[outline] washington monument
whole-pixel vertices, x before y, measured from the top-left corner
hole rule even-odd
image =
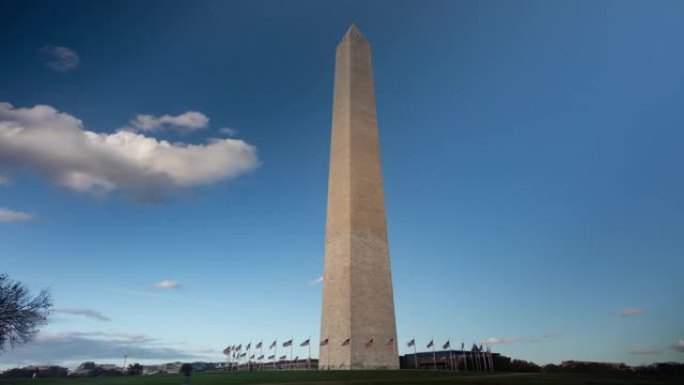
[[[323,369],[399,369],[395,318],[382,179],[370,45],[358,29],[352,24],[337,47],[334,87],[328,197],[319,367]]]

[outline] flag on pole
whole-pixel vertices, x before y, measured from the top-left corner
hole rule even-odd
[[[463,351],[464,349],[464,344],[462,341],[461,348]]]
[[[390,338],[386,344],[388,346],[389,346],[393,345],[394,341],[394,338]]]
[[[375,339],[371,339],[365,343],[365,347],[367,348],[371,348],[373,346],[374,340]]]
[[[242,355],[241,353],[239,357],[241,358],[246,356],[248,354],[246,353],[242,353]]]
[[[297,363],[298,361],[298,357],[297,355],[294,359],[294,362]]]
[[[262,341],[261,341],[255,345],[255,349],[259,349],[262,348]]]
[[[280,357],[279,360],[285,360],[287,357],[288,356],[284,355]]]
[[[346,339],[342,344],[342,346],[346,346],[350,344],[350,338]]]
[[[409,347],[415,346],[415,339],[411,339],[413,340],[410,340],[407,344],[408,348]]]
[[[261,360],[264,358],[264,355],[261,355],[256,359]]]
[[[433,340],[432,340],[428,343],[427,348],[430,348],[434,346],[434,344]]]
[[[273,340],[275,341],[270,345],[269,349],[274,349],[272,348],[276,347],[277,344],[277,340]]]
[[[326,339],[320,342],[320,346],[324,346],[328,345],[329,341],[329,340],[327,337]]]
[[[450,348],[450,340],[448,340],[442,347],[443,349],[447,349]]]
[[[268,356],[268,358],[269,360],[274,359],[275,359],[275,355],[272,355]]]
[[[250,350],[251,345],[251,341],[246,347],[246,350]]]
[[[228,347],[226,348],[221,352],[225,355],[229,355],[231,350],[231,347]]]
[[[300,344],[300,347],[309,346],[310,342],[310,339],[308,339],[306,340]]]
[[[287,341],[282,344],[283,347],[288,347],[292,346],[293,342],[293,340],[292,339]]]
[[[242,349],[242,345],[241,344],[239,345],[235,348],[236,351],[240,351]]]
[[[250,356],[250,359],[254,359],[255,357],[254,353],[253,355]]]

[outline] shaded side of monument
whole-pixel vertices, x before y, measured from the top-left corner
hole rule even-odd
[[[353,24],[337,47],[336,58],[326,231],[325,258],[319,368],[324,369],[399,369],[395,318],[382,177],[370,44]]]

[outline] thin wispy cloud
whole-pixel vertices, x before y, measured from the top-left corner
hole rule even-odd
[[[622,317],[636,316],[645,314],[645,310],[637,308],[631,307],[626,307],[621,310],[619,314]]]
[[[517,337],[490,337],[481,342],[492,345],[511,344],[521,342],[523,338]]]
[[[6,208],[0,207],[0,222],[19,222],[28,221],[34,218],[34,215],[22,212],[16,211],[11,210]]]
[[[2,186],[9,185],[10,181],[11,180],[7,177],[3,175],[0,175],[0,186]]]
[[[134,130],[145,132],[152,132],[170,128],[175,128],[183,130],[190,131],[206,128],[209,122],[209,118],[201,112],[193,111],[188,111],[177,116],[167,115],[157,116],[142,114],[137,115],[135,119],[131,120],[130,123]]]
[[[317,285],[322,283],[323,281],[323,276],[321,276],[319,277],[314,279],[309,282],[310,285]]]
[[[3,353],[3,364],[23,365],[47,362],[60,364],[65,362],[98,360],[105,359],[120,359],[125,354],[138,359],[174,360],[200,360],[208,358],[188,350],[175,348],[161,343],[161,341],[151,337],[143,335],[120,333],[90,332],[66,332],[54,333],[40,332],[34,340],[13,350]]]
[[[80,57],[73,49],[63,46],[46,45],[41,48],[41,52],[47,57],[46,65],[56,71],[64,73],[78,67],[80,63]]]
[[[218,130],[218,132],[226,136],[231,137],[236,136],[238,133],[239,132],[235,129],[228,127],[223,127]]]
[[[660,349],[636,349],[628,352],[629,354],[634,355],[654,355],[659,354],[664,350]]]
[[[57,308],[52,310],[53,313],[63,314],[74,315],[82,316],[100,321],[110,321],[110,318],[107,317],[100,312],[95,310],[90,309],[70,308]]]
[[[164,280],[154,284],[154,288],[161,289],[177,289],[181,287],[180,283],[170,280]]]
[[[132,192],[137,198],[153,201],[158,197],[177,189],[210,184],[235,178],[253,170],[259,165],[256,148],[240,139],[213,139],[206,144],[172,143],[129,131],[120,131],[109,134],[86,130],[80,120],[73,116],[59,111],[50,106],[42,105],[26,108],[16,108],[8,103],[0,103],[0,168],[9,171],[30,170],[72,190],[102,196],[116,189]]]

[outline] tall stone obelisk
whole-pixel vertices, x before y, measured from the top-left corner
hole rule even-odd
[[[358,29],[352,24],[337,47],[336,57],[326,232],[324,277],[319,367],[323,369],[371,369],[376,368],[399,369],[397,341],[384,200],[370,45]]]

